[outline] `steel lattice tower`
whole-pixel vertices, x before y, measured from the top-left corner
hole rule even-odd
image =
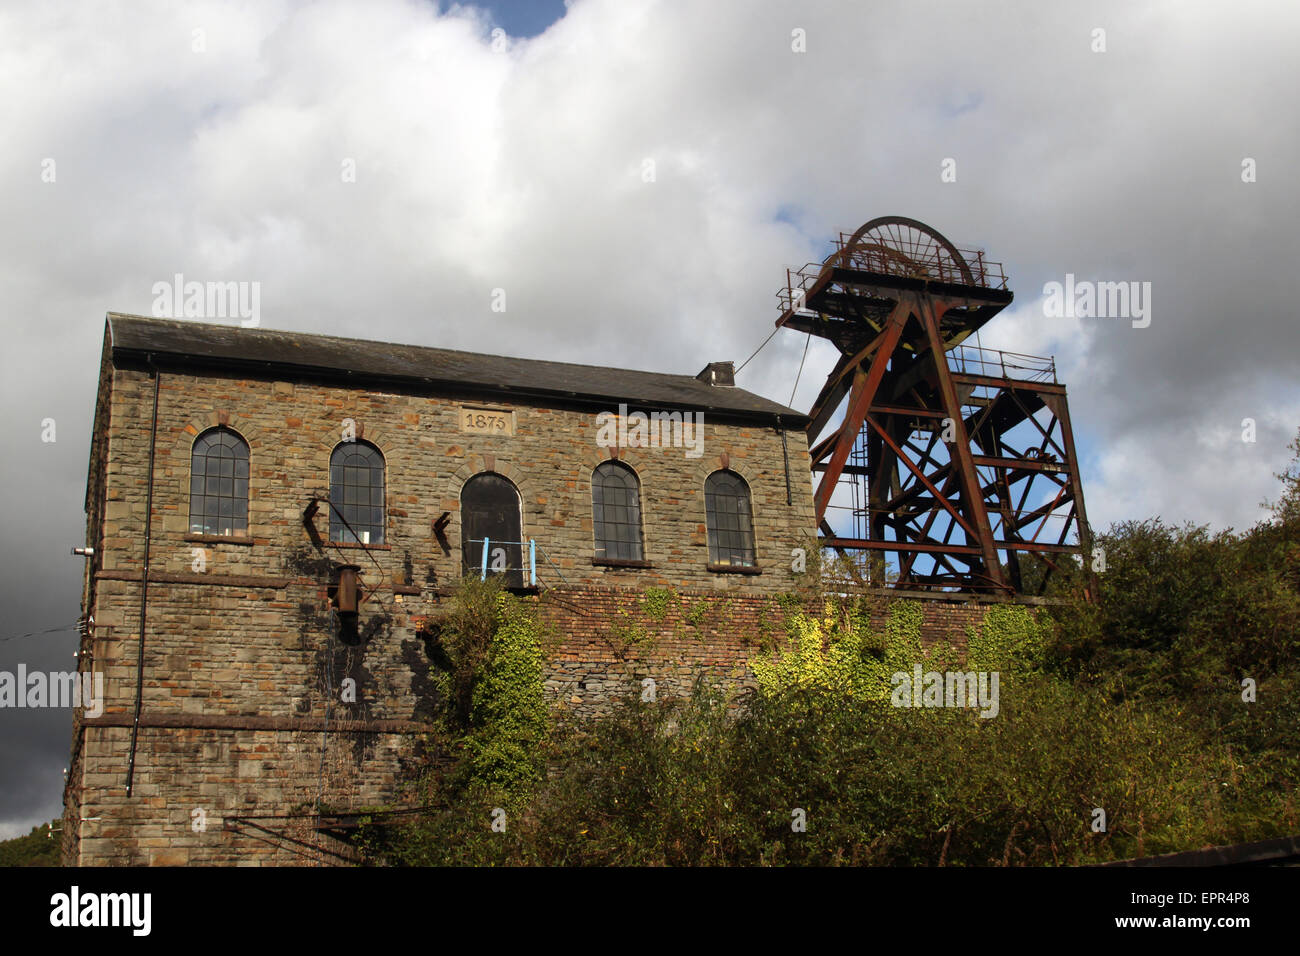
[[[1090,540],[1064,385],[1057,382],[1054,360],[974,348],[961,344],[1013,300],[1000,264],[987,261],[982,252],[962,251],[925,224],[897,216],[869,221],[851,236],[841,235],[831,256],[788,275],[777,325],[826,338],[842,353],[809,413],[808,437],[814,474],[816,513],[825,545],[857,557],[874,583],[913,589],[1039,593],[1064,555],[1082,555]],[[847,510],[849,530],[837,530],[827,516],[834,509]],[[885,556],[896,566],[882,579]]]

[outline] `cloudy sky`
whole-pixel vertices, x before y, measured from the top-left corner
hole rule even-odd
[[[261,326],[690,374],[711,360],[744,360],[771,331],[785,269],[825,255],[827,238],[883,214],[912,216],[1004,263],[1017,301],[982,334],[982,345],[1055,356],[1070,397],[1093,524],[1151,516],[1243,529],[1259,519],[1300,421],[1300,328],[1292,301],[1300,256],[1300,127],[1295,118],[1297,5],[1289,2],[847,2],[587,0],[452,7],[427,1],[77,4],[9,1],[0,8],[0,286],[3,290],[4,534],[0,670],[72,668],[76,635],[15,636],[71,623],[79,616],[84,483],[104,313],[151,313],[154,283],[172,279],[260,282]],[[68,712],[0,711],[0,837],[57,815],[71,732]],[[1069,274],[1080,280],[1151,282],[1151,322],[1045,316],[1043,286]],[[788,403],[805,340],[783,331],[742,372],[740,385]],[[793,404],[806,409],[835,356],[814,343]],[[1242,419],[1255,420],[1256,442],[1242,441]],[[491,310],[495,289],[506,290],[506,312]],[[55,419],[55,442],[41,441],[44,419]]]

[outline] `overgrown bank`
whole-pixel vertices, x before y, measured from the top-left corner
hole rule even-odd
[[[759,688],[736,714],[717,690],[700,684],[690,699],[646,700],[636,687],[611,717],[579,725],[555,724],[547,717],[540,679],[544,637],[522,606],[481,586],[468,586],[433,642],[447,696],[445,752],[453,758],[424,773],[413,798],[434,808],[413,824],[364,830],[363,844],[374,863],[599,865],[790,864],[1001,865],[1080,864],[1282,836],[1300,831],[1300,517],[1294,476],[1270,520],[1240,535],[1150,521],[1121,524],[1096,539],[1106,561],[1098,603],[1081,601],[1079,573],[1059,573],[1052,588],[1067,603],[1035,613],[1021,606],[998,607],[970,637],[964,659],[955,647],[921,647],[916,607],[895,603],[877,628],[867,599],[837,597],[791,606],[783,648],[759,653],[753,664]],[[996,717],[981,717],[974,708],[897,706],[895,676],[921,663],[925,669],[998,672],[1001,693]]]

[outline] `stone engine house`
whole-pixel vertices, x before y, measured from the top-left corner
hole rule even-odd
[[[285,835],[290,809],[317,803],[345,809],[391,801],[428,725],[433,700],[421,623],[466,573],[502,574],[561,638],[548,652],[546,688],[555,705],[596,714],[648,675],[663,694],[684,693],[701,670],[744,682],[755,634],[780,618],[775,596],[792,590],[791,548],[817,546],[805,415],[734,387],[730,363],[712,363],[697,376],[658,374],[303,334],[110,314],[106,324],[89,466],[83,616],[94,621],[82,641],[79,666],[105,675],[102,713],[77,711],[65,799],[64,858],[70,864],[296,864],[333,859],[323,835],[301,842]],[[648,586],[672,588],[678,597],[667,617],[642,623],[660,635],[649,652],[620,645],[612,629],[639,609],[637,596]],[[358,577],[365,597],[354,614],[339,614],[339,589]],[[339,697],[345,679],[355,687],[354,701]]]

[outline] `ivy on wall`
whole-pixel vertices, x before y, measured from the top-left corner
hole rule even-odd
[[[537,622],[519,603],[505,595],[498,595],[499,625],[490,643],[482,670],[473,687],[470,715],[470,734],[466,742],[472,779],[487,787],[513,796],[521,793],[540,776],[540,746],[547,736],[549,713],[544,694],[544,659]]]
[[[549,714],[544,691],[545,656],[542,629],[532,608],[503,591],[494,580],[482,581],[470,577],[430,626],[428,636],[432,680],[442,701],[441,722],[447,752],[463,751],[462,782],[469,787],[492,791],[508,801],[524,791],[540,774],[540,750],[549,730]]]
[[[982,624],[978,629],[973,626],[967,628],[968,642],[967,665],[969,669],[979,671],[995,671],[1013,675],[1042,673],[1045,649],[1051,637],[1051,623],[1028,606],[1009,604],[994,604],[987,609]]]
[[[908,670],[922,655],[920,639],[922,612],[920,606],[909,602],[897,602],[891,605],[882,634],[872,630],[867,609],[859,605],[846,610],[833,600],[827,600],[819,617],[790,604],[786,610],[788,645],[784,650],[758,654],[751,663],[760,692],[770,696],[792,689],[834,691],[853,698],[887,700],[891,690],[890,676],[897,671]]]
[[[861,602],[846,609],[833,600],[827,600],[820,617],[792,604],[786,605],[787,645],[783,650],[768,649],[750,661],[760,692],[770,696],[793,689],[834,691],[849,697],[867,700],[888,700],[893,689],[892,674],[911,671],[915,663],[927,661],[927,669],[963,667],[974,671],[997,671],[1006,674],[1036,674],[1042,671],[1045,646],[1052,628],[1031,609],[1020,605],[994,605],[988,608],[981,627],[969,627],[964,665],[957,648],[940,640],[927,651],[920,642],[924,608],[918,602],[894,601],[889,606],[883,628],[872,627],[869,606]]]
[[[642,598],[642,607],[647,617],[655,622],[663,622],[666,618],[669,611],[677,602],[677,594],[672,588],[647,587]]]

